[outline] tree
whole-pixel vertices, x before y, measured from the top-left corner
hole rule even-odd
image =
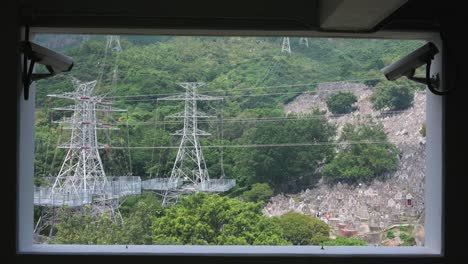
[[[168,241],[187,245],[285,245],[289,244],[282,236],[281,230],[274,220],[262,214],[262,203],[245,203],[236,199],[203,193],[198,193],[183,198],[179,203],[172,207],[166,209],[163,216],[155,219],[152,226],[154,244],[166,244]]]
[[[414,91],[408,86],[398,86],[394,84],[390,84],[386,83],[388,84],[384,84],[373,93],[370,98],[374,108],[378,110],[384,109],[395,110],[404,110],[412,106],[414,97]]]
[[[151,226],[154,220],[162,215],[163,210],[161,205],[161,201],[154,192],[143,192],[141,196],[137,196],[138,200],[132,207],[127,215],[124,215],[124,221],[122,229],[122,235],[127,244],[152,244],[152,231]]]
[[[109,52],[105,55],[106,39],[101,36],[94,36],[80,43],[75,40],[71,44],[66,37],[63,53],[74,58],[76,63],[71,74],[79,79],[90,81],[103,74],[96,91],[119,99],[114,102],[116,107],[128,110],[129,126],[112,132],[110,146],[167,146],[175,143],[170,133],[180,128],[179,124],[163,126],[158,123],[166,116],[182,110],[183,104],[169,104],[151,103],[155,98],[141,95],[154,94],[154,87],[158,87],[157,94],[174,93],[178,82],[193,78],[206,82],[203,91],[223,96],[222,88],[227,96],[223,102],[223,114],[227,118],[277,117],[283,115],[282,109],[285,103],[306,91],[312,91],[316,85],[296,86],[290,84],[309,83],[312,78],[318,82],[336,78],[336,69],[341,69],[349,75],[340,78],[380,79],[380,72],[375,69],[416,48],[420,42],[412,41],[399,42],[394,40],[374,42],[358,40],[337,40],[317,39],[308,43],[315,48],[297,50],[305,56],[292,56],[286,59],[278,54],[274,38],[264,42],[257,38],[246,38],[235,40],[231,38],[173,37],[160,39],[152,38],[156,43],[149,43],[149,38],[121,36],[122,51],[118,60],[109,60]],[[49,119],[47,94],[58,94],[72,91],[68,73],[37,82],[36,106],[41,113],[36,124],[36,177],[42,177],[44,173],[55,175],[63,159],[63,150],[54,151],[59,138],[61,143],[67,142],[67,130],[61,138],[56,124],[51,124],[50,119],[59,120],[58,112]],[[248,151],[226,150],[225,170],[235,177],[244,187],[256,182],[267,182],[275,191],[288,188],[286,182],[294,188],[312,184],[317,178],[314,172],[316,157],[321,160],[320,156],[305,157],[304,161],[299,161],[299,171],[283,182],[275,177],[287,178],[282,174],[290,172],[292,166],[271,175],[269,170],[262,172],[264,165],[255,160],[246,166],[242,163],[236,166],[236,162],[250,158]],[[162,175],[170,173],[172,157],[176,155],[176,150],[168,149],[139,150],[134,149],[129,153],[114,148],[102,159],[107,174],[128,173],[129,166],[124,166],[127,160],[132,162],[132,173],[145,179],[148,175]],[[245,136],[258,126],[258,122],[225,122],[224,133],[225,144],[236,143],[242,140],[246,143],[253,142]],[[288,93],[272,96],[262,96],[273,92],[268,86],[288,86]],[[118,80],[115,88],[110,84],[115,61],[118,65]],[[59,107],[71,104],[66,100],[51,99],[50,107]],[[56,36],[41,36],[42,45],[48,46],[48,41],[56,42]],[[206,130],[214,135],[206,139],[212,143],[214,138],[221,138],[216,134],[217,126]],[[306,152],[304,148],[289,147],[296,157]],[[282,156],[261,151],[275,162]],[[314,142],[307,136],[308,130],[303,129],[299,138]],[[120,116],[117,123],[126,123],[125,114],[113,113]],[[212,172],[217,163],[209,161],[208,170]],[[286,137],[282,143],[301,143]],[[255,86],[255,89],[232,89]],[[375,84],[378,80],[368,80],[369,84]],[[324,146],[311,146],[315,148],[323,150]],[[264,179],[273,176],[272,182]],[[271,143],[266,138],[260,142]],[[278,131],[287,129],[272,127]],[[106,137],[101,143],[109,143]],[[138,96],[131,100],[127,96]],[[305,163],[310,157],[312,163]],[[309,122],[302,120],[296,123]],[[154,126],[147,125],[154,122]]]
[[[349,113],[357,109],[356,108],[356,107],[352,105],[357,102],[357,97],[351,92],[339,92],[329,96],[326,101],[327,106],[330,111],[334,114],[342,114]]]
[[[282,215],[277,218],[277,222],[278,222],[283,231],[283,237],[295,245],[317,245],[324,241],[329,240],[329,226],[325,223],[317,218],[305,215],[300,213],[294,212],[289,212]]]
[[[273,192],[269,185],[265,183],[255,183],[257,184],[253,184],[250,190],[244,192],[241,197],[244,201],[249,202],[266,202],[273,194]]]
[[[310,143],[319,142],[328,142],[332,140],[335,134],[335,127],[327,122],[325,117],[316,117],[324,113],[317,110],[312,113],[314,118],[306,119],[299,119],[288,120],[284,122],[264,122],[249,130],[240,143],[245,144],[285,144],[285,147],[263,147],[251,149],[244,149],[237,164],[250,168],[252,175],[250,181],[251,183],[260,182],[267,183],[277,192],[285,191],[290,192],[300,190],[313,185],[319,180],[318,176],[315,172],[321,162],[332,157],[334,150],[334,146],[325,144],[309,145]],[[297,144],[291,146],[288,144]]]
[[[365,241],[357,238],[350,238],[338,236],[337,235],[336,239],[330,240],[323,242],[323,245],[326,246],[365,246],[368,244]]]
[[[325,178],[330,181],[344,181],[350,183],[355,183],[359,181],[370,181],[376,177],[383,176],[385,172],[390,172],[396,169],[398,161],[397,148],[389,142],[381,124],[370,121],[357,124],[346,124],[343,129],[339,142],[352,144],[345,144],[339,151],[334,159],[323,167],[322,173]]]
[[[108,212],[99,216],[93,216],[89,207],[85,207],[81,212],[75,210],[71,208],[65,208],[61,216],[60,222],[57,226],[57,233],[55,238],[51,243],[64,244],[87,244],[91,245],[106,244],[126,244],[125,237],[122,232],[122,224],[112,221]]]
[[[65,244],[134,244],[138,245],[143,244],[152,244],[152,234],[151,225],[154,219],[160,216],[162,212],[160,201],[153,192],[144,192],[142,196],[138,196],[130,197],[129,203],[124,203],[122,208],[124,221],[123,222],[111,220],[109,212],[102,215],[93,215],[89,206],[80,211],[69,208],[64,210],[60,222],[57,227],[57,235],[52,243]]]

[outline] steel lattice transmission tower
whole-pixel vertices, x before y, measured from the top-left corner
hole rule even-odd
[[[282,46],[281,52],[283,53],[285,52],[289,52],[287,53],[291,54],[290,41],[289,37],[283,37]]]
[[[174,118],[183,118],[184,127],[172,134],[181,136],[181,139],[176,158],[170,176],[163,178],[154,178],[147,180],[141,182],[142,189],[161,191],[163,198],[162,205],[166,206],[177,202],[180,195],[187,194],[200,191],[205,192],[225,192],[235,186],[235,180],[222,178],[210,179],[199,138],[201,136],[207,136],[211,134],[198,128],[198,119],[212,117],[199,110],[198,111],[197,101],[208,101],[221,100],[224,98],[198,94],[197,89],[205,84],[200,82],[186,82],[178,84],[186,90],[184,94],[176,95],[157,99],[160,101],[184,101],[185,104],[183,112],[167,116]]]
[[[121,52],[122,50],[120,43],[120,36],[116,35],[108,35],[107,37],[106,46],[106,50],[109,49],[113,52]]]
[[[209,176],[199,138],[201,136],[207,136],[211,134],[202,130],[198,129],[198,119],[212,117],[198,110],[197,105],[197,101],[205,101],[222,100],[222,97],[217,97],[198,94],[197,89],[205,84],[198,82],[187,82],[178,84],[187,90],[184,94],[166,97],[157,99],[163,101],[185,101],[184,112],[178,113],[169,117],[184,118],[184,127],[171,135],[181,136],[181,139],[176,159],[168,182],[175,183],[181,182],[190,183],[182,190],[166,190],[163,199],[163,206],[178,198],[180,191],[193,191],[197,188],[199,184],[209,181]]]
[[[73,111],[73,115],[58,122],[69,124],[65,129],[71,130],[71,141],[58,147],[67,149],[66,156],[53,186],[52,187],[52,193],[65,194],[78,197],[95,195],[111,197],[109,188],[110,184],[106,176],[100,156],[99,150],[109,146],[99,144],[97,138],[97,130],[102,129],[109,129],[109,124],[103,124],[99,122],[96,116],[97,111],[108,112],[127,111],[113,108],[110,103],[100,96],[92,96],[97,81],[86,82],[82,82],[74,78],[72,79],[75,91],[58,95],[48,95],[54,97],[73,100],[75,104],[67,107],[55,108],[56,110]]]
[[[303,37],[299,39],[299,45],[306,45],[304,46],[309,47],[308,38],[304,37]]]
[[[118,59],[122,50],[120,42],[120,36],[114,35],[108,35],[107,38],[106,47],[106,51],[109,50],[114,57],[114,68],[112,71],[112,75],[111,80],[112,78],[111,85],[112,89],[115,89],[118,77]]]

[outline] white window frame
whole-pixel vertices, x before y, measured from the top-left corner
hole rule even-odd
[[[30,100],[24,101],[22,93],[18,100],[19,109],[17,116],[19,126],[18,137],[17,204],[18,208],[17,237],[17,254],[92,254],[115,255],[127,254],[132,255],[178,255],[229,256],[296,256],[319,257],[325,256],[348,257],[439,257],[443,256],[443,159],[444,101],[442,96],[436,96],[427,89],[426,130],[426,147],[425,204],[425,246],[391,247],[361,246],[357,247],[347,246],[327,246],[323,249],[319,246],[192,246],[158,245],[65,245],[33,244],[33,182],[35,87],[34,82],[30,88]],[[439,53],[435,57],[432,64],[431,73],[439,73],[442,79],[440,84],[444,86],[442,71],[442,42],[438,34],[434,32],[404,32],[386,31],[367,34],[335,33],[328,33],[312,31],[246,31],[229,30],[225,31],[207,30],[141,29],[79,28],[31,28],[31,35],[36,33],[91,34],[169,35],[231,36],[300,36],[318,38],[342,37],[348,38],[391,39],[409,39],[431,41],[439,48]]]

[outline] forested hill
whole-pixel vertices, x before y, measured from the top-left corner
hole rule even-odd
[[[63,152],[55,149],[58,143],[66,140],[67,136],[58,125],[49,121],[59,119],[61,114],[50,109],[55,106],[71,104],[63,100],[52,100],[45,95],[72,91],[71,76],[83,81],[97,80],[102,72],[102,80],[94,91],[98,94],[105,94],[115,101],[115,107],[127,109],[129,113],[117,114],[112,118],[122,129],[100,136],[101,140],[113,146],[176,146],[178,140],[169,134],[180,128],[180,124],[163,122],[166,116],[182,110],[182,103],[156,102],[157,98],[184,91],[177,83],[194,81],[207,83],[199,89],[202,94],[225,97],[222,102],[200,103],[200,109],[219,117],[212,122],[200,123],[201,128],[214,134],[201,140],[205,146],[251,144],[322,142],[334,140],[336,133],[334,126],[319,118],[282,122],[224,122],[222,126],[219,120],[279,117],[284,117],[283,106],[305,91],[314,91],[316,83],[343,80],[358,80],[369,85],[377,85],[383,77],[379,70],[384,66],[422,45],[420,41],[363,40],[341,39],[309,39],[309,47],[299,45],[299,38],[291,38],[291,54],[281,53],[281,38],[199,37],[151,37],[121,36],[122,51],[118,57],[106,50],[106,38],[94,36],[71,41],[53,38],[54,44],[67,55],[73,57],[75,65],[71,72],[38,82],[36,96],[37,105],[36,124],[36,178],[38,184],[43,176],[56,175],[63,158]],[[287,188],[291,190],[314,184],[317,180],[316,171],[320,164],[332,160],[336,149],[332,146],[320,146],[313,148],[292,148],[260,150],[256,149],[227,148],[223,149],[224,165],[220,161],[221,148],[207,148],[204,152],[210,176],[216,178],[225,173],[226,177],[235,178],[241,188],[256,182],[266,182],[277,191]],[[171,170],[176,150],[172,149],[150,149],[110,150],[103,152],[103,161],[108,175],[137,175],[143,177],[164,177]],[[111,75],[117,64],[118,70],[116,86],[112,88]],[[41,36],[37,41],[44,45],[53,40],[50,36]]]

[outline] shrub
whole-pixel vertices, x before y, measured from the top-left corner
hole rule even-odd
[[[388,239],[392,239],[395,238],[395,234],[391,231],[388,231],[386,235]]]
[[[277,218],[279,224],[283,231],[283,238],[295,245],[318,245],[325,241],[329,239],[329,226],[325,223],[317,218],[305,215],[300,213],[294,212],[289,212]]]
[[[354,238],[350,238],[338,236],[336,239],[326,241],[322,244],[325,246],[366,246],[367,244],[368,243],[360,239]]]
[[[356,107],[352,105],[357,102],[357,97],[351,92],[337,92],[339,93],[332,94],[326,101],[327,106],[330,111],[334,114],[343,114],[352,112],[352,111],[356,110]]]
[[[419,132],[420,132],[421,136],[426,137],[426,122],[423,122],[422,126]]]
[[[403,246],[412,246],[416,244],[414,237],[406,233],[400,233],[399,238],[404,242],[400,245]]]
[[[266,202],[273,194],[273,192],[269,185],[265,183],[255,183],[257,184],[253,184],[251,189],[243,193],[241,197],[244,201],[249,202],[260,202],[258,201]]]
[[[375,109],[379,110],[387,108],[390,110],[404,110],[412,106],[414,97],[414,91],[410,87],[406,86],[397,86],[393,84],[388,84],[383,86],[379,89],[374,92],[370,98],[374,108]]]

